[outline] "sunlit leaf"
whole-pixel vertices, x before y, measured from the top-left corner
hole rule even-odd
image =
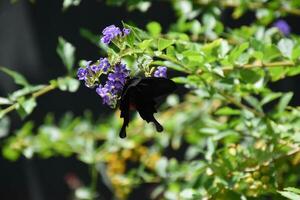
[[[81,0],[64,0],[63,3],[63,10],[67,10],[69,7],[74,6],[78,6],[81,2]]]
[[[172,45],[174,42],[175,41],[167,39],[161,38],[159,38],[158,41],[158,50],[161,51]]]
[[[294,45],[293,41],[289,39],[285,38],[281,39],[278,43],[278,48],[282,54],[284,56],[288,58],[292,58],[292,53]]]
[[[283,112],[288,105],[291,100],[293,96],[293,93],[291,92],[289,92],[285,94],[280,98],[280,100],[278,104],[278,111],[279,113]]]
[[[30,85],[23,75],[22,75],[19,73],[10,69],[4,67],[0,67],[0,70],[4,72],[10,76],[14,79],[15,83],[25,87]]]
[[[58,45],[56,49],[57,52],[66,68],[69,74],[74,66],[75,62],[75,47],[70,43],[66,41],[63,37],[59,37],[58,40]]]
[[[162,29],[159,23],[157,22],[153,22],[155,21],[148,23],[146,26],[147,29],[151,36],[155,37],[160,35]]]

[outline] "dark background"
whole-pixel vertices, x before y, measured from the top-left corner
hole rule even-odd
[[[61,12],[62,1],[46,0],[37,0],[35,4],[30,4],[25,0],[13,5],[7,0],[1,0],[0,5],[0,66],[6,66],[23,74],[33,84],[43,84],[52,79],[64,75],[65,71],[64,67],[56,53],[57,37],[62,36],[76,47],[76,53],[77,59],[97,60],[100,56],[99,49],[80,36],[79,29],[83,27],[88,29],[95,33],[99,33],[105,27],[111,24],[120,25],[121,21],[132,21],[138,26],[143,28],[150,21],[159,21],[165,29],[175,21],[176,17],[170,4],[159,1],[155,2],[145,14],[138,11],[128,12],[125,7],[107,7],[103,1],[89,0],[83,1],[79,7],[74,7],[65,12]],[[0,160],[0,200],[66,200],[70,192],[64,178],[69,173],[75,173],[84,183],[89,184],[89,178],[87,166],[73,158],[54,158],[43,160],[36,158],[29,160],[23,158],[15,162],[6,161],[1,155]],[[33,120],[37,125],[41,123],[47,112],[53,112],[58,119],[64,112],[71,111],[76,115],[82,115],[85,109],[91,110],[96,118],[101,113],[110,112],[107,108],[103,107],[100,98],[91,90],[81,87],[77,93],[65,93],[57,91],[52,92],[38,99],[38,107],[25,121]],[[222,19],[229,27],[238,27],[242,25],[251,23],[254,19],[254,14],[250,13],[236,21],[231,19],[231,10],[225,10]],[[4,96],[18,88],[11,79],[0,72],[0,96]],[[296,91],[296,87],[299,77],[293,77],[272,85],[273,89],[281,91]],[[285,18],[291,26],[293,33],[300,33],[296,17]],[[21,126],[22,122],[15,113],[10,115],[12,122],[12,131]],[[105,199],[110,199],[110,193],[103,186],[99,184]],[[299,105],[300,97],[298,93],[293,99],[292,104]]]

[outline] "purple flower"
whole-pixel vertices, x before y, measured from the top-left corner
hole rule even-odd
[[[124,64],[119,63],[115,65],[114,69],[115,73],[121,73],[125,75],[123,76],[129,76],[130,70],[127,69],[125,64]]]
[[[91,66],[90,63],[91,65],[92,61],[88,61],[86,65],[86,71],[87,73],[86,78],[91,77],[92,77],[94,73],[93,74],[93,70],[92,67],[96,65]]]
[[[126,65],[119,63],[114,67],[114,71],[108,74],[108,77],[106,82],[104,86],[100,85],[96,90],[96,91],[103,101],[103,104],[106,104],[112,107],[114,107],[116,104],[118,97],[118,95],[122,90],[125,84],[126,80],[126,79],[129,75],[129,71],[126,67]]]
[[[108,80],[113,82],[116,83],[121,83],[119,84],[124,85],[126,80],[126,76],[124,74],[120,73],[110,73],[108,76]]]
[[[77,72],[77,76],[79,80],[84,80],[87,74],[87,73],[86,69],[82,68],[79,68]]]
[[[99,61],[99,67],[103,72],[107,72],[110,66],[110,64],[107,58],[100,58]]]
[[[162,77],[166,78],[167,76],[166,72],[167,74],[167,68],[164,66],[159,66],[154,73],[154,77]]]
[[[111,105],[110,104],[110,98],[111,100],[109,90],[107,87],[102,87],[102,85],[98,85],[100,86],[96,89],[97,94],[102,98],[103,104]]]
[[[96,73],[99,71],[100,71],[100,67],[97,65],[93,65],[90,67],[93,72]]]
[[[101,42],[103,42],[105,44],[109,44],[111,41],[112,40],[118,36],[121,36],[122,34],[122,33],[119,27],[116,27],[115,25],[111,25],[107,27],[101,32],[103,33],[103,37],[101,38]]]
[[[131,30],[126,28],[123,28],[123,32],[124,36],[126,36],[130,34]]]
[[[85,68],[79,68],[77,72],[77,76],[79,80],[84,80],[85,82],[86,87],[90,88],[94,88],[93,87],[98,84],[96,84],[95,74],[99,71],[99,66],[95,65],[90,65],[91,63],[91,61],[88,61]]]
[[[278,29],[283,35],[287,36],[289,35],[291,31],[290,27],[286,21],[281,19],[279,20],[277,20],[273,25],[273,27],[279,28]]]

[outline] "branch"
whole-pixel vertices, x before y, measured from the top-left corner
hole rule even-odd
[[[226,8],[235,8],[243,6],[241,2],[242,1],[234,2],[226,0],[222,0],[215,2],[221,6],[221,7]],[[277,9],[281,12],[283,12],[294,15],[300,15],[300,9],[296,8],[291,8],[293,7],[288,8],[288,7],[281,6],[281,7]],[[261,8],[268,7],[268,5],[258,2],[248,2],[246,5],[249,10],[256,10]],[[211,3],[215,3],[212,1],[206,1],[200,0],[196,2],[201,6],[208,5]]]
[[[50,84],[42,88],[36,92],[32,93],[32,97],[35,98],[36,98],[45,94],[57,88],[57,84]],[[0,119],[7,114],[11,112],[16,109],[17,109],[19,103],[15,103],[6,108],[0,111]]]
[[[294,61],[284,60],[286,61],[281,61],[268,63],[264,63],[261,61],[255,61],[254,63],[250,64],[241,65],[237,67],[231,66],[226,66],[222,67],[222,69],[224,72],[228,72],[232,71],[236,69],[245,69],[260,68],[264,68],[281,67],[294,67],[294,66],[299,63],[292,62]],[[204,71],[200,69],[195,73],[198,75],[202,74]]]
[[[296,63],[292,61],[287,60],[285,61],[281,61],[268,63],[264,63],[261,61],[257,61],[252,64],[248,64],[242,65],[236,68],[232,67],[226,66],[222,68],[225,71],[230,71],[232,70],[241,68],[242,69],[248,69],[264,67],[268,68],[269,67],[292,67],[296,65]]]
[[[265,113],[261,112],[246,105],[238,101],[232,97],[226,94],[221,92],[220,90],[219,93],[220,94],[227,100],[231,103],[235,105],[241,109],[247,110],[251,112],[257,116],[260,117],[264,117],[265,115]]]

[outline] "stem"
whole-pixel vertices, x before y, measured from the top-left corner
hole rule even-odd
[[[45,87],[38,91],[32,94],[32,97],[36,98],[45,94],[57,88],[57,86],[52,84],[46,86]]]
[[[264,113],[256,110],[244,104],[243,104],[232,97],[220,92],[221,95],[225,98],[231,103],[242,109],[245,109],[251,112],[257,116],[262,117],[266,116],[265,115]]]
[[[242,6],[241,1],[237,2],[228,1],[224,0],[220,0],[222,1],[218,1],[219,5],[224,8],[233,8],[240,7]],[[247,8],[250,10],[256,10],[260,8],[267,7],[268,7],[267,5],[259,2],[248,2],[247,4]],[[279,11],[294,15],[300,15],[300,9],[296,8],[288,8],[281,6],[283,7],[279,8]],[[213,1],[204,1],[201,0],[197,1],[198,5],[208,5],[211,3],[213,3]]]
[[[264,63],[261,61],[257,61],[252,64],[247,64],[236,67],[230,66],[226,66],[222,67],[223,71],[225,72],[229,72],[236,69],[246,69],[259,68],[263,68],[280,67],[293,67],[298,63],[292,62],[294,61],[284,60],[286,61],[281,61],[269,63]],[[202,74],[204,71],[200,69],[197,72],[198,75]]]
[[[36,92],[32,93],[32,97],[35,98],[36,98],[45,94],[57,88],[57,85],[55,84],[52,84],[48,85],[44,87]],[[11,112],[16,109],[17,109],[18,103],[15,103],[6,108],[2,110],[1,109],[0,115],[0,119],[7,114]]]
[[[255,63],[251,64],[246,64],[239,67],[241,68],[249,69],[253,68],[268,67],[290,67],[295,66],[295,64],[297,64],[292,61],[287,60],[285,61],[281,61],[269,63],[264,63],[261,61],[256,61]],[[231,67],[226,66],[222,68],[224,69],[222,70],[226,71],[230,71],[234,69],[235,68]]]
[[[92,194],[91,200],[96,199],[97,193],[97,188],[98,176],[97,172],[96,165],[94,162],[91,166],[91,183],[90,187]]]
[[[187,73],[191,73],[193,72],[179,61],[178,60],[173,58],[166,55],[162,55],[164,54],[157,56],[158,55],[153,55],[151,56],[156,57],[162,59],[167,60],[174,63],[178,65],[188,71],[187,72]]]

